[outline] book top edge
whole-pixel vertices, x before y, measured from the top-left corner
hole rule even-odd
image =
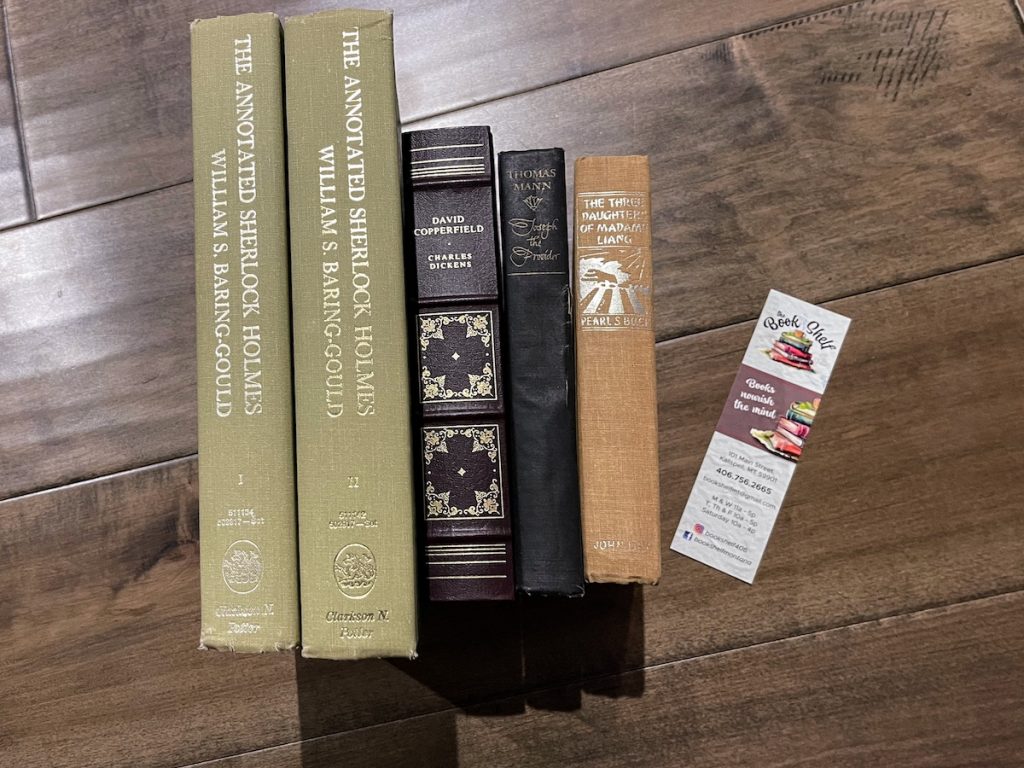
[[[559,153],[564,155],[564,149],[560,147],[546,147],[542,148],[533,148],[521,150],[505,150],[498,153],[499,158],[506,156],[516,156],[529,155],[541,153]]]
[[[614,163],[630,164],[634,163],[641,164],[649,164],[649,155],[604,155],[602,156],[588,156],[578,157],[575,161],[577,165],[586,165],[596,163],[603,163],[607,164]]]
[[[461,138],[465,136],[484,140],[491,141],[491,126],[483,124],[468,124],[455,126],[443,126],[419,129],[406,130],[402,132],[403,139],[412,147],[421,147],[433,137],[450,137]]]
[[[619,191],[625,191],[648,193],[650,184],[650,170],[649,157],[645,155],[624,155],[622,156],[592,156],[578,158],[575,163],[575,195],[598,193],[598,188],[611,184]]]
[[[493,157],[493,142],[489,126],[483,125],[468,125],[462,126],[424,129],[402,132],[402,140],[404,173],[413,186],[436,184],[480,183],[491,184],[494,176]]]
[[[370,26],[380,23],[392,24],[393,14],[391,10],[379,10],[352,8],[345,8],[341,9],[330,9],[308,14],[287,17],[282,21],[285,27],[319,23],[325,20],[342,19],[347,23],[362,26]]]
[[[190,29],[194,29],[198,26],[206,25],[221,24],[245,20],[268,19],[279,23],[279,17],[274,12],[256,12],[247,14],[225,15],[206,18],[198,18],[193,20],[190,24]]]

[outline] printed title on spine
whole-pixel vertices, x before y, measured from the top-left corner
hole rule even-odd
[[[318,150],[322,285],[321,321],[323,340],[325,410],[330,418],[339,418],[345,411],[346,375],[354,375],[356,413],[363,417],[375,415],[375,402],[371,284],[369,268],[371,250],[367,222],[367,210],[362,204],[366,197],[366,168],[362,86],[358,74],[360,63],[359,29],[350,29],[341,34],[345,121],[345,146],[339,150],[333,143]],[[346,219],[351,277],[346,287],[342,275],[341,246],[339,220],[342,216]],[[352,319],[352,359],[350,368],[346,366],[343,323],[347,311]],[[338,157],[344,165],[346,210],[341,213],[338,186]]]
[[[258,238],[256,150],[257,142],[254,89],[250,78],[254,71],[251,34],[234,40],[235,106],[235,140],[234,163],[229,163],[227,146],[216,150],[210,155],[210,180],[211,194],[213,310],[215,409],[218,417],[228,417],[234,412],[238,378],[237,357],[233,334],[237,313],[240,309],[241,388],[246,416],[259,416],[263,411],[263,398],[259,286],[260,274]],[[231,193],[238,202],[237,232],[233,237],[229,206]],[[236,265],[239,276],[237,284],[231,276]],[[231,170],[236,183],[231,184]]]

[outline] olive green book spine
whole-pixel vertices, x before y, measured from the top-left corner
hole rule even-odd
[[[194,21],[191,29],[194,160],[197,365],[201,582],[201,647],[253,653],[294,648],[300,641],[297,567],[286,182],[280,22],[272,13]]]
[[[320,658],[415,657],[416,644],[415,500],[413,486],[398,114],[394,71],[391,13],[343,9],[284,20],[292,261],[292,292],[296,404],[296,434],[303,656]]]

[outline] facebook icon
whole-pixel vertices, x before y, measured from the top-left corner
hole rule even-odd
[[[693,535],[691,531],[687,530],[688,531],[684,531],[683,536],[684,540],[691,540]]]

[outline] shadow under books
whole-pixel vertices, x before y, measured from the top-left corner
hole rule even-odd
[[[532,709],[570,711],[580,708],[583,692],[608,697],[637,697],[643,694],[644,641],[643,594],[641,586],[590,585],[582,599],[525,597],[506,603],[421,603],[419,657],[415,660],[340,662],[295,657],[303,768],[334,766],[343,758],[347,766],[378,765],[427,765],[444,767],[458,765],[456,723],[459,712],[475,717],[514,716]]]

